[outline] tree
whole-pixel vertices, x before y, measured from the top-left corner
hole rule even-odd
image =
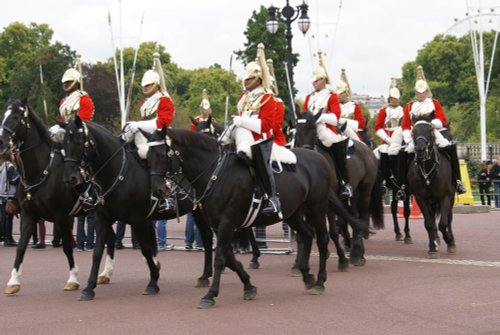
[[[53,122],[59,114],[55,112],[59,100],[64,94],[60,80],[63,73],[73,62],[76,53],[67,45],[57,42],[52,43],[53,31],[45,24],[31,23],[27,26],[18,22],[13,22],[0,33],[0,102],[2,106],[10,97],[17,98],[28,98],[32,107],[41,115],[43,108],[43,99],[46,98],[49,111],[49,123]],[[42,66],[45,85],[41,86],[39,68],[40,64]]]
[[[286,28],[285,22],[280,21],[278,30],[276,34],[270,34],[267,30],[266,25],[268,14],[267,9],[262,5],[258,11],[253,11],[252,15],[247,24],[247,28],[244,33],[248,41],[244,44],[245,49],[236,51],[237,59],[242,60],[245,65],[255,60],[257,52],[257,45],[262,42],[266,48],[265,52],[268,59],[272,59],[274,65],[276,78],[280,94],[285,101],[289,95],[285,67],[283,62],[287,59],[287,42],[284,31]],[[293,52],[292,57],[293,68],[299,62],[299,55]],[[293,72],[289,75],[293,78]],[[298,92],[294,91],[293,96]]]

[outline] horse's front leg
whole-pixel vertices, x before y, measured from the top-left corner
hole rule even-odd
[[[231,242],[233,237],[234,227],[232,224],[233,220],[229,220],[222,218],[217,228],[217,241],[214,264],[214,274],[212,283],[206,295],[201,300],[197,308],[204,309],[211,308],[215,303],[215,297],[217,297],[219,293],[220,287],[221,275],[226,265],[226,258],[229,251],[226,249],[232,249]]]
[[[394,189],[392,192],[391,208],[391,212],[393,220],[394,229],[395,237],[396,241],[403,241],[403,236],[401,233],[398,221],[398,201],[396,196],[396,192]]]
[[[439,229],[443,236],[443,238],[447,245],[447,252],[451,254],[456,253],[456,246],[454,238],[451,227],[453,215],[452,211],[453,207],[450,198],[444,197],[441,201],[441,215],[439,225]]]
[[[437,258],[438,256],[439,245],[436,226],[435,221],[434,213],[431,208],[431,204],[429,204],[423,199],[418,196],[416,196],[417,203],[421,211],[424,218],[424,224],[428,234],[429,242],[429,249],[428,254],[429,258]]]
[[[97,280],[100,264],[104,250],[105,244],[107,240],[107,230],[109,226],[112,226],[112,222],[106,219],[100,212],[101,211],[96,210],[95,214],[96,220],[95,224],[96,232],[96,240],[93,252],[92,258],[92,262],[91,271],[87,282],[87,286],[83,289],[79,298],[80,301],[84,301],[93,300],[95,296],[94,290],[97,285]]]
[[[298,242],[300,237],[301,248],[301,252],[297,254],[297,259],[299,262],[298,266],[302,274],[304,284],[308,290],[315,286],[316,282],[314,275],[310,274],[309,260],[310,252],[311,254],[312,241],[314,233],[313,229],[308,224],[303,221],[298,213],[294,213],[286,222],[297,232]]]
[[[204,248],[204,266],[202,275],[197,280],[196,287],[209,287],[209,279],[213,274],[213,263],[212,259],[213,253],[213,232],[208,223],[204,218],[204,217],[199,209],[193,210],[193,218],[194,216],[196,226],[197,226],[201,236]]]
[[[160,290],[158,284],[160,264],[154,257],[156,256],[157,248],[156,235],[154,227],[152,221],[141,221],[130,222],[134,225],[134,227],[141,247],[141,251],[148,265],[150,272],[150,280],[146,288],[143,292],[143,295],[153,295],[157,294]]]
[[[55,220],[54,225],[58,226],[61,233],[63,250],[67,258],[69,266],[69,277],[64,287],[64,291],[73,291],[79,289],[80,285],[78,278],[79,269],[74,260],[73,249],[73,245],[72,226],[73,217],[68,217],[67,215],[63,215]]]
[[[110,279],[113,273],[114,269],[114,262],[115,264],[114,256],[116,236],[112,226],[107,226],[107,232],[106,236],[107,236],[106,246],[107,252],[105,261],[105,265],[103,271],[98,275],[97,284],[99,285],[110,284]]]
[[[36,226],[36,218],[30,213],[28,213],[23,209],[21,213],[21,230],[20,228],[21,235],[19,239],[18,244],[16,251],[16,255],[13,268],[11,272],[11,276],[4,290],[4,294],[14,294],[20,291],[21,283],[20,284],[21,268],[29,240],[33,233],[33,231]]]
[[[315,209],[311,210],[307,218],[308,222],[314,225],[315,229],[316,236],[316,240],[320,256],[319,268],[318,273],[317,280],[315,286],[308,292],[311,294],[322,294],[325,289],[324,283],[327,281],[326,263],[329,256],[328,246],[329,238],[328,231],[326,228],[325,215],[324,215],[326,208],[322,210]]]
[[[411,213],[410,204],[410,198],[408,194],[403,202],[404,208],[404,214],[405,226],[404,230],[405,234],[404,241],[405,244],[413,244],[413,242],[410,233],[409,222],[409,218]]]

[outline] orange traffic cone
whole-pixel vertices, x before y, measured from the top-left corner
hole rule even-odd
[[[424,217],[423,216],[414,197],[412,197],[412,203],[410,207],[410,214],[409,218],[414,219],[421,219]],[[398,216],[398,218],[404,218],[404,206],[400,206],[402,207],[399,207]]]

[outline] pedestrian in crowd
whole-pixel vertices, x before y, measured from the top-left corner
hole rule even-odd
[[[491,179],[490,175],[493,165],[492,161],[487,161],[485,166],[479,172],[477,176],[477,179],[478,183],[481,202],[484,207],[485,203],[485,195],[487,199],[487,205],[491,207],[491,197],[490,195]]]
[[[500,157],[498,157],[493,166],[491,169],[490,175],[490,179],[492,180],[494,187],[494,203],[496,208],[500,208]]]
[[[122,221],[117,221],[116,235],[115,244],[115,249],[124,249],[125,247],[123,243],[123,240],[125,236],[126,228],[126,223]],[[140,246],[135,233],[135,231],[132,226],[131,229],[131,234],[132,248],[135,249],[140,249]]]
[[[93,250],[94,246],[95,228],[95,217],[94,210],[90,210],[82,215],[77,217],[77,232],[76,237],[77,251]],[[85,229],[85,221],[87,224],[87,229]]]
[[[185,250],[193,250],[193,243],[195,243],[195,249],[199,250],[203,250],[203,244],[202,240],[201,235],[197,226],[196,226],[194,217],[191,211],[187,215],[185,229]]]
[[[43,219],[39,219],[36,224],[34,233],[33,234],[33,242],[35,244],[31,247],[34,249],[45,249],[46,247],[45,241],[46,231],[45,222]],[[38,229],[38,236],[36,233],[37,227]]]
[[[173,250],[175,245],[167,243],[167,220],[155,220],[154,223],[156,227],[157,242],[158,250]]]
[[[12,231],[13,229],[13,218],[14,214],[6,212],[7,201],[14,201],[18,206],[16,198],[16,186],[19,181],[19,175],[16,168],[11,162],[9,154],[0,155],[0,241],[3,241],[4,246],[16,246],[17,242],[14,240]]]

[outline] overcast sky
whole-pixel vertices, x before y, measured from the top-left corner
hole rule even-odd
[[[303,36],[294,21],[293,51],[299,53],[301,61],[295,71],[296,86],[299,90],[299,98],[303,98],[312,89],[310,80],[312,69],[318,60],[312,56],[318,49],[325,50],[328,71],[334,83],[338,82],[341,67],[345,67],[353,91],[362,94],[387,95],[391,77],[401,77],[401,67],[406,62],[415,59],[418,50],[436,35],[447,31],[455,24],[454,18],[464,19],[467,8],[467,0],[309,0],[311,27],[307,35]],[[140,41],[156,41],[165,46],[173,61],[183,68],[193,69],[218,63],[228,68],[231,51],[244,48],[245,37],[243,33],[251,13],[261,5],[283,7],[287,0],[196,0],[121,0],[121,7],[123,47],[135,47],[140,28],[141,15],[145,14]],[[54,30],[55,39],[69,45],[81,54],[84,62],[94,62],[112,57],[111,37],[107,18],[108,10],[111,14],[116,48],[120,45],[119,37],[120,33],[120,8],[118,0],[89,0],[73,1],[51,0],[19,0],[15,1],[2,1],[0,13],[0,24],[2,28],[15,21],[46,23]],[[500,0],[482,0],[483,6],[499,6]],[[242,64],[233,62],[233,68],[240,78],[243,70]],[[477,6],[478,0],[468,0],[470,6]],[[291,5],[298,5],[302,0],[290,0]],[[500,7],[496,8],[500,15]]]

